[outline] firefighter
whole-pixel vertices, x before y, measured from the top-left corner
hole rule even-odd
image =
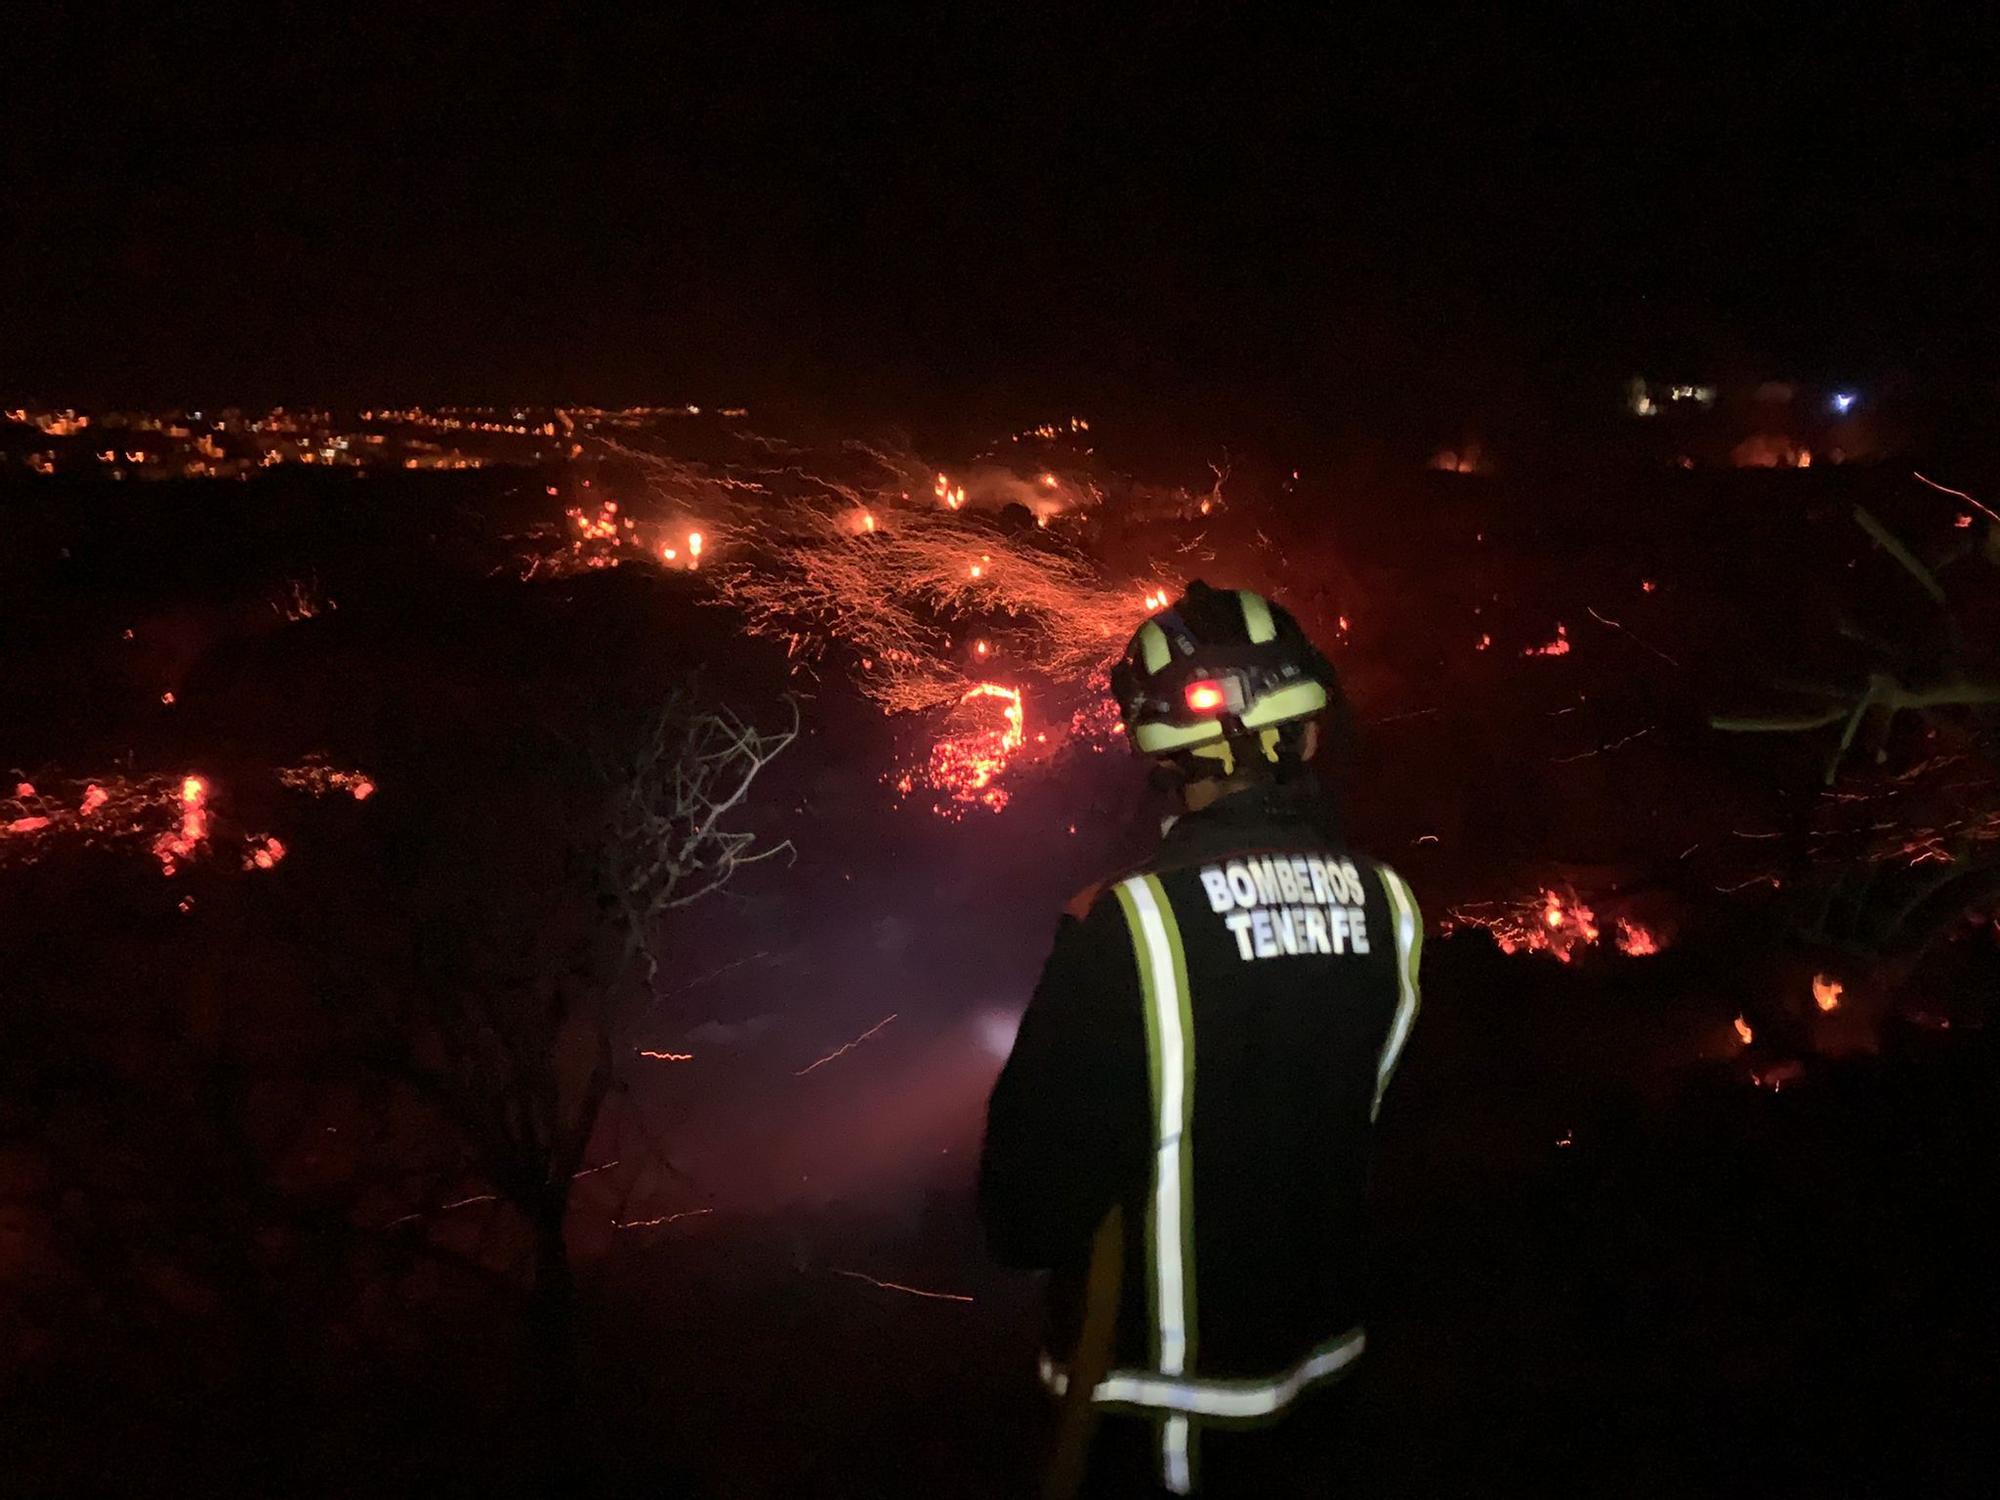
[[[1047,1494],[1322,1494],[1337,1461],[1338,1386],[1362,1353],[1365,1198],[1372,1127],[1417,1013],[1421,917],[1397,873],[1346,848],[1308,761],[1318,746],[1321,715],[1341,702],[1336,673],[1285,610],[1258,595],[1196,584],[1140,627],[1111,677],[1130,743],[1176,791],[1181,811],[1139,869],[1081,893],[1068,907],[990,1104],[980,1177],[980,1207],[992,1253],[1006,1265],[1051,1270],[1043,1380],[1062,1405]]]

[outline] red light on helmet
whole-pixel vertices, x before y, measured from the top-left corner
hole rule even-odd
[[[1224,707],[1227,695],[1221,683],[1212,679],[1201,679],[1187,684],[1185,691],[1185,700],[1189,709],[1197,713],[1207,714],[1216,712]]]

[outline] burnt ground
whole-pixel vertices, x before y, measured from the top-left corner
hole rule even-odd
[[[631,1075],[650,1139],[606,1135],[592,1157],[646,1162],[580,1183],[570,1225],[588,1350],[577,1476],[601,1491],[727,1496],[1022,1495],[1033,1483],[1035,1286],[982,1258],[969,1193],[981,1106],[1061,898],[1143,844],[1147,807],[1122,756],[1082,756],[1023,786],[1007,813],[950,823],[894,805],[879,778],[914,743],[824,677],[809,684],[668,581],[621,573],[525,585],[494,577],[481,506],[532,504],[467,485],[283,496],[286,528],[238,490],[16,497],[7,575],[21,652],[7,663],[18,768],[200,765],[248,801],[257,769],[312,751],[378,774],[376,801],[259,807],[293,849],[268,875],[203,870],[169,888],[143,857],[83,852],[6,876],[0,1329],[6,1333],[0,1467],[18,1494],[526,1493],[542,1485],[557,1439],[537,1417],[518,1297],[505,1282],[355,1236],[369,1155],[299,1169],[274,1132],[367,1129],[368,1094],[304,1069],[318,1042],[312,923],[367,919],[385,868],[434,837],[453,780],[503,815],[534,758],[499,755],[501,679],[664,684],[696,665],[752,709],[804,687],[809,733],[774,773],[755,823],[799,848],[684,929],[655,1045],[696,1055]],[[1504,958],[1477,932],[1428,947],[1425,1012],[1381,1130],[1379,1292],[1355,1458],[1358,1494],[1973,1494],[1992,1464],[1994,1045],[1970,1005],[1944,1030],[1889,1002],[1812,1045],[1743,1050],[1732,1017],[1783,1035],[1800,1002],[1775,895],[1718,898],[1730,828],[1777,816],[1818,753],[1716,741],[1699,714],[1824,648],[1814,601],[1865,555],[1844,522],[1857,494],[1887,513],[1912,502],[1890,475],[1855,472],[1634,485],[1609,517],[1603,484],[1433,480],[1372,508],[1334,492],[1202,529],[1174,568],[1274,586],[1335,646],[1361,726],[1340,765],[1356,837],[1409,874],[1428,910],[1568,879],[1673,930],[1661,957]],[[505,1214],[474,1204],[425,1232],[506,1270]],[[340,609],[284,625],[267,591],[308,567]],[[1964,944],[1955,961],[1903,985],[1990,994],[1994,964]],[[247,1141],[217,1137],[200,1080],[237,1078]],[[1158,538],[1107,527],[1099,546],[1115,567],[1159,554]],[[273,1238],[272,1180],[323,1215]],[[188,532],[246,542],[201,566]],[[1574,653],[1522,658],[1564,621]],[[373,1148],[436,1146],[375,1121]],[[833,1062],[800,1071],[894,1013],[897,1019]],[[1786,1062],[1781,1091],[1748,1081]]]

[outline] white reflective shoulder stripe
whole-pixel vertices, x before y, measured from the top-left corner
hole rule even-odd
[[[1358,1326],[1318,1346],[1290,1370],[1263,1380],[1230,1380],[1174,1379],[1149,1371],[1113,1370],[1093,1390],[1093,1402],[1221,1422],[1257,1420],[1282,1413],[1308,1388],[1345,1370],[1366,1350],[1366,1331]],[[1058,1396],[1067,1393],[1068,1373],[1044,1355],[1040,1365],[1044,1384]],[[1187,1427],[1183,1421],[1181,1437],[1184,1452]]]
[[[1136,923],[1135,938],[1144,950],[1141,974],[1156,1049],[1156,1138],[1150,1253],[1152,1264],[1157,1366],[1162,1376],[1177,1377],[1186,1369],[1191,1317],[1191,1270],[1184,1251],[1191,1238],[1191,1205],[1183,1201],[1190,1178],[1188,1123],[1191,1109],[1191,1037],[1186,1034],[1188,1007],[1170,925],[1175,920],[1156,876],[1134,876],[1120,883]],[[1187,1493],[1191,1487],[1187,1422],[1169,1419],[1161,1429],[1161,1475],[1170,1493]]]
[[[1192,1484],[1189,1450],[1189,1419],[1183,1415],[1172,1415],[1161,1424],[1162,1470],[1163,1487],[1170,1493],[1180,1495],[1191,1494]]]
[[[1378,1111],[1420,1006],[1420,990],[1417,971],[1421,945],[1421,924],[1414,899],[1399,875],[1385,866],[1377,868],[1392,911],[1398,972],[1399,994],[1397,1008],[1378,1063],[1378,1082],[1371,1110],[1371,1119]]]
[[[1184,1139],[1185,1046],[1174,962],[1164,925],[1172,916],[1162,912],[1152,881],[1137,876],[1123,883],[1130,893],[1151,962],[1150,1002],[1153,1010],[1159,1049],[1153,1241],[1159,1322],[1159,1368],[1174,1376],[1184,1370],[1186,1342],[1180,1155]]]

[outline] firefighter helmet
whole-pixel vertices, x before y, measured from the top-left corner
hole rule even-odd
[[[1288,612],[1252,591],[1216,589],[1197,579],[1175,604],[1158,611],[1140,627],[1111,673],[1111,685],[1130,742],[1138,753],[1178,762],[1194,775],[1233,774],[1240,754],[1277,763],[1282,749],[1295,744],[1305,722],[1327,708],[1339,695],[1337,674]]]

